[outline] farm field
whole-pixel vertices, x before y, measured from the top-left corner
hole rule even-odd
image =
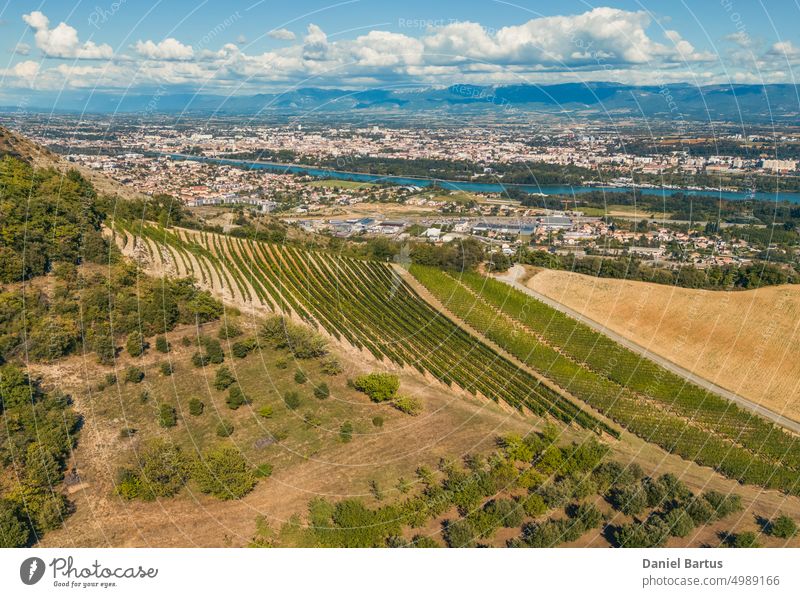
[[[800,288],[791,285],[725,293],[681,288],[631,281],[594,278],[569,272],[529,269],[528,288],[561,303],[659,355],[719,385],[785,416],[800,421],[800,362],[794,357],[800,350]]]
[[[167,230],[147,225],[133,231],[120,222],[117,238],[123,250],[146,253],[158,269],[166,273],[193,276],[202,285],[246,307],[280,311],[321,328],[333,337],[390,365],[430,375],[447,386],[455,385],[474,395],[478,394],[517,409],[617,435],[617,431],[562,393],[532,375],[434,310],[409,287],[408,283],[386,264],[352,259],[330,254],[188,230]]]
[[[498,281],[470,273],[449,273],[413,265],[410,271],[445,307],[495,343],[576,396],[599,410],[638,436],[668,451],[719,471],[732,478],[797,495],[800,491],[800,440],[795,436],[717,396],[703,390],[619,345],[588,327],[573,320],[550,307]]]

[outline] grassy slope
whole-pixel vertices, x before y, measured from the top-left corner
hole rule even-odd
[[[800,330],[797,323],[800,310],[800,289],[791,286],[766,288],[750,291],[723,293],[678,288],[632,281],[601,279],[571,273],[546,270],[535,274],[527,283],[530,288],[575,310],[695,373],[784,415],[800,421],[800,363],[794,357],[800,349]]]

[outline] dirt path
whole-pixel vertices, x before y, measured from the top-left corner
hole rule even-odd
[[[497,279],[561,312],[603,334],[632,351],[652,361],[673,373],[708,391],[726,399],[779,425],[800,435],[800,423],[786,417],[720,386],[659,355],[652,352],[645,347],[628,339],[598,322],[589,318],[575,310],[528,287],[517,281],[526,272],[521,265],[515,265],[504,276],[496,276]]]

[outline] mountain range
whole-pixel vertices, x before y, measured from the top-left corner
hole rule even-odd
[[[483,115],[493,112],[511,118],[530,112],[607,118],[640,117],[673,120],[791,123],[800,117],[800,86],[786,84],[764,85],[725,85],[695,86],[684,84],[657,86],[633,86],[614,83],[591,82],[548,85],[479,86],[462,84],[442,88],[346,90],[342,89],[302,88],[279,92],[232,96],[186,93],[163,93],[118,95],[107,93],[65,94],[54,104],[44,97],[33,101],[28,110],[75,111],[90,113],[202,113],[226,115],[280,114],[301,116],[352,113],[392,113],[400,115],[424,112],[452,115],[468,114]]]

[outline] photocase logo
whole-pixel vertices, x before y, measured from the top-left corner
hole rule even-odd
[[[20,567],[20,577],[23,583],[27,585],[33,585],[40,581],[45,572],[45,564],[43,560],[37,557],[32,557],[24,560]]]

